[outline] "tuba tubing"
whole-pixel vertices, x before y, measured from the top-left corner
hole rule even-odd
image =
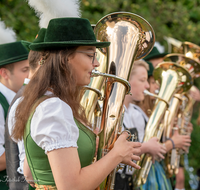
[[[180,107],[182,103],[182,95],[180,94],[175,94],[171,101],[171,104],[169,108],[169,114],[166,118],[166,115],[164,118],[166,121],[166,125],[163,136],[163,140],[165,141],[169,138],[171,138],[174,128],[174,120],[180,112]],[[180,162],[176,159],[178,159],[178,151],[179,150],[175,149],[172,157],[172,151],[167,152],[165,156],[164,163],[165,161],[165,168],[167,176],[168,177],[173,177],[171,176],[177,172],[177,170],[178,166],[179,168],[178,162]],[[179,120],[178,123],[179,125]]]

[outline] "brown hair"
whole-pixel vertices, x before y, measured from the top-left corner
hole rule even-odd
[[[7,69],[12,73],[14,69],[14,63],[11,63],[11,64],[0,66],[0,70],[2,68],[6,68]]]
[[[37,105],[43,101],[48,98],[55,97],[59,98],[68,104],[71,108],[73,112],[74,117],[80,121],[82,121],[88,124],[85,115],[84,111],[80,104],[80,87],[76,86],[76,81],[69,64],[68,63],[68,57],[73,55],[77,47],[70,47],[70,48],[59,50],[51,50],[42,52],[42,56],[44,63],[38,70],[34,75],[25,89],[23,94],[23,98],[21,102],[17,107],[15,117],[16,121],[12,136],[17,140],[22,139],[24,132],[26,124],[31,113]],[[43,96],[47,90],[51,90],[49,89],[53,89],[53,95],[49,96]]]
[[[42,56],[41,52],[30,50],[28,57],[29,65],[31,70],[34,71],[35,71],[38,66],[38,62],[39,62]]]

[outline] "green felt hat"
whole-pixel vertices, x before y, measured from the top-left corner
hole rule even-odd
[[[148,61],[145,61],[148,63],[149,67],[148,73],[148,77],[153,76],[153,74],[154,68],[152,63]]]
[[[46,32],[46,28],[41,28],[35,38],[33,42],[31,43],[39,43],[44,41],[45,34]],[[22,40],[21,43],[29,50],[30,50],[29,45],[30,47],[31,42],[25,41]]]
[[[29,53],[26,48],[22,45],[21,41],[17,41],[19,42],[15,42],[3,44],[0,45],[0,66],[2,66],[17,62],[22,61],[28,59],[28,53]]]
[[[108,47],[110,44],[110,42],[97,42],[96,38],[89,20],[82,18],[57,18],[50,20],[50,21],[46,31],[46,36],[45,34],[44,42],[38,43],[33,43],[29,46],[31,50],[38,51],[40,51],[50,49],[60,49],[69,46],[95,46],[98,48],[104,47]]]
[[[145,61],[156,58],[164,57],[164,56],[168,54],[166,53],[160,53],[156,47],[154,46],[152,50],[147,56],[143,58]]]

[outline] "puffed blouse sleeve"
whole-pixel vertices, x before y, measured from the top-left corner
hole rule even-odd
[[[79,130],[74,120],[72,112],[70,106],[58,98],[54,97],[52,98],[47,99],[38,105],[32,117],[30,131],[31,129],[31,136],[35,143],[40,147],[45,150],[46,155],[48,153],[46,152],[56,149],[71,147],[77,147],[77,142],[79,134]]]

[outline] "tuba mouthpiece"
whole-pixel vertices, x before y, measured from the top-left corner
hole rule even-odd
[[[100,72],[99,71],[94,69],[93,71],[92,69],[91,77],[95,77],[100,76]]]

